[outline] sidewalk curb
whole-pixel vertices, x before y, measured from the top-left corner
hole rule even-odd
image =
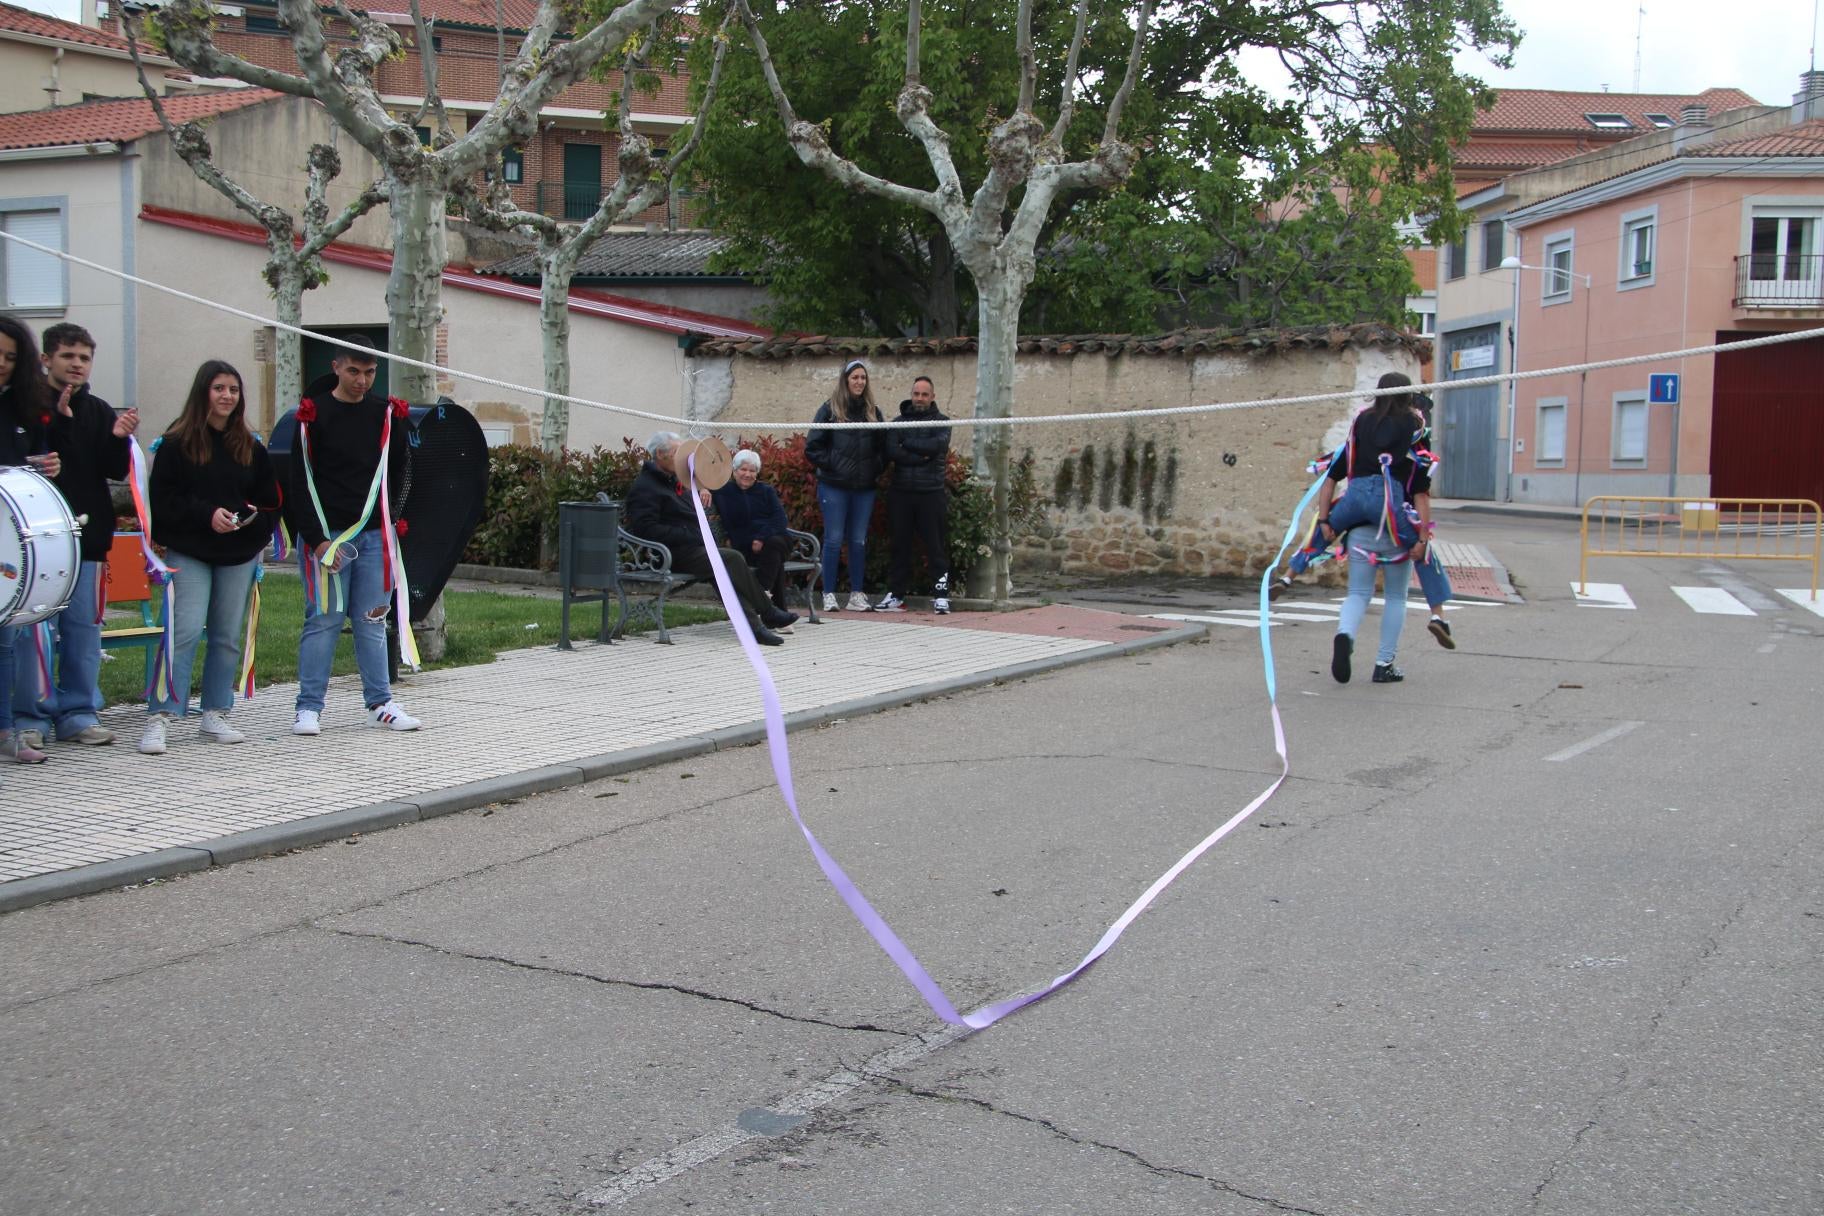
[[[212,841],[0,883],[0,913],[183,874],[463,811],[765,740],[764,721],[458,785],[410,799],[397,799],[241,832]],[[801,711],[785,716],[788,733],[963,691],[1191,641],[1208,635],[1208,626],[1191,623],[1128,640]]]
[[[1449,509],[1458,513],[1502,516],[1512,519],[1536,519],[1581,522],[1583,513],[1574,507],[1531,507],[1521,510],[1510,509],[1506,504],[1481,501],[1463,501]]]

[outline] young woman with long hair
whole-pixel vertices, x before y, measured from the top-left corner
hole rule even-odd
[[[164,754],[171,720],[187,715],[194,655],[206,624],[208,636],[202,675],[200,737],[213,742],[240,743],[246,737],[227,722],[239,673],[243,631],[259,557],[271,535],[273,514],[280,508],[280,493],[267,451],[246,425],[242,379],[235,368],[222,360],[208,360],[199,367],[180,416],[159,442],[149,482],[153,540],[166,548],[166,561],[173,569],[174,654],[171,689],[155,688],[148,704],[148,719],[137,750],[146,754]]]
[[[58,458],[48,447],[49,415],[54,402],[44,375],[38,345],[31,329],[12,317],[0,313],[0,466],[27,466],[50,478],[58,472]],[[0,623],[0,758],[25,763],[40,763],[48,759],[45,752],[22,742],[14,728],[13,696],[16,671],[16,646],[23,631]]]
[[[848,362],[829,399],[818,408],[807,436],[804,454],[817,471],[817,497],[823,520],[823,611],[837,611],[836,580],[843,547],[847,543],[850,593],[845,611],[869,611],[873,608],[864,591],[866,544],[880,477],[886,466],[884,430],[828,430],[819,424],[834,422],[884,421],[883,415],[873,401],[867,366],[859,359]]]

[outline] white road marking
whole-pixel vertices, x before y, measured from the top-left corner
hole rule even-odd
[[[1712,583],[1730,592],[1750,608],[1758,612],[1776,611],[1783,606],[1777,601],[1763,594],[1725,567],[1701,567],[1699,573],[1709,578]]]
[[[1546,757],[1545,762],[1564,762],[1630,733],[1645,723],[1638,721],[1625,721],[1589,739]]]
[[[1754,610],[1743,603],[1727,590],[1717,587],[1688,587],[1674,586],[1670,589],[1697,613],[1743,616],[1756,616]]]
[[[1578,583],[1573,582],[1571,586],[1578,606],[1631,610],[1637,607],[1621,584],[1593,583],[1584,584],[1585,589],[1580,592]]]
[[[1824,591],[1820,591],[1814,599],[1809,588],[1793,589],[1780,588],[1777,593],[1814,614],[1824,618]]]
[[[732,1123],[621,1172],[578,1198],[582,1204],[598,1207],[619,1206],[747,1142],[764,1137]],[[965,1027],[950,1027],[938,1033],[895,1045],[874,1055],[856,1069],[838,1069],[826,1077],[791,1094],[769,1108],[780,1115],[806,1115],[840,1099],[859,1088],[947,1047],[972,1031]]]

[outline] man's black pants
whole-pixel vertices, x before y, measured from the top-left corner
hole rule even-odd
[[[891,593],[902,600],[910,591],[912,563],[912,541],[915,534],[924,550],[933,581],[948,576],[949,566],[945,530],[947,496],[944,490],[917,492],[890,490],[887,505],[892,546],[890,584]]]
[[[719,546],[719,552],[738,597],[750,619],[762,618],[773,610],[773,606],[761,589],[745,559],[734,550]],[[705,549],[695,548],[688,550],[673,549],[672,568],[675,572],[694,574],[713,579],[713,570]]]

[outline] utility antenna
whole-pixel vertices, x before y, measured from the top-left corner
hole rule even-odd
[[[1816,53],[1817,47],[1820,3],[1824,3],[1824,0],[1814,0],[1814,20],[1811,44],[1809,69],[1816,71]]]
[[[1634,63],[1633,92],[1639,93],[1641,88],[1642,62],[1642,46],[1646,9],[1643,2],[1638,9],[1635,58]]]

